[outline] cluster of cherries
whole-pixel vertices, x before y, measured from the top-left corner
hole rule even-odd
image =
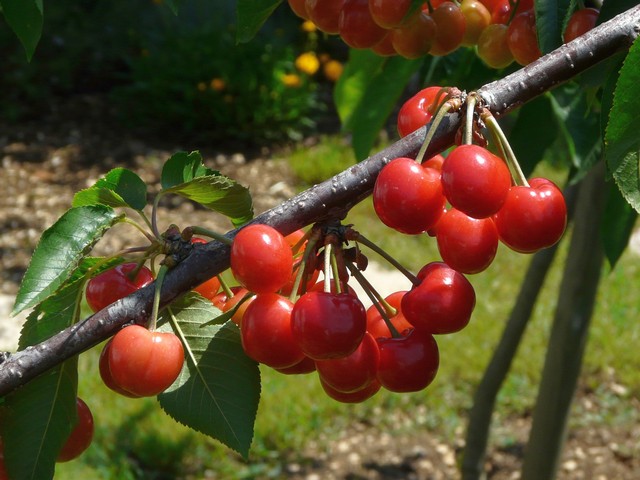
[[[374,186],[373,197],[374,208],[382,222],[395,230],[408,234],[419,234],[424,232],[436,237],[439,252],[445,264],[462,273],[473,274],[485,270],[493,261],[500,241],[513,250],[523,253],[532,253],[555,244],[562,236],[566,227],[567,211],[562,191],[547,178],[533,178],[520,185],[515,185],[512,180],[512,173],[504,160],[480,145],[462,144],[452,149],[445,159],[439,155],[421,163],[409,158],[397,158],[388,163],[381,171]],[[431,121],[438,96],[443,90],[439,87],[429,87],[422,90],[404,104],[398,115],[398,131],[403,137]]]
[[[477,55],[492,68],[504,68],[514,61],[524,66],[541,56],[538,46],[533,7],[533,0],[464,0],[460,2],[445,0],[429,0],[420,9],[412,10],[412,0],[289,0],[289,5],[298,16],[311,21],[322,31],[329,34],[337,34],[352,48],[369,49],[382,56],[400,55],[411,59],[421,57],[428,54],[438,56],[447,55],[462,46],[477,47]],[[567,26],[564,38],[566,43],[594,27],[599,11],[590,7],[575,12]]]

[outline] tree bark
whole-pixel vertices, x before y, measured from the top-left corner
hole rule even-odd
[[[628,49],[640,32],[640,5],[620,15],[519,71],[503,79],[480,88],[478,92],[486,106],[497,115],[502,115],[576,75],[619,51]],[[151,285],[119,301],[81,322],[60,332],[44,342],[16,353],[4,355],[4,360],[0,365],[0,397],[63,361],[88,349],[104,340],[128,323],[144,323],[150,313],[154,286]],[[424,139],[426,129],[422,128],[389,147],[332,178],[304,192],[257,217],[253,222],[268,224],[286,234],[310,224],[330,218],[342,218],[348,210],[370,194],[380,169],[394,157],[414,155]],[[161,295],[161,305],[167,304],[205,280],[227,269],[229,265],[229,247],[212,241],[206,248],[199,249],[168,273],[163,284]],[[430,156],[442,151],[453,143],[455,132],[460,124],[461,117],[458,112],[445,117],[425,154]],[[232,239],[237,231],[227,233]],[[567,55],[572,59],[571,63],[567,62]]]

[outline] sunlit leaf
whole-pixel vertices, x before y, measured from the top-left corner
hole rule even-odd
[[[602,230],[603,244],[606,256],[612,268],[614,267],[624,251],[627,247],[629,240],[634,228],[638,214],[623,197],[619,189],[612,181],[610,185],[604,212],[602,216]]]
[[[96,182],[92,187],[82,190],[74,195],[73,204],[74,207],[100,204],[115,207],[128,207],[137,210],[141,210],[147,205],[147,189],[146,184],[136,173],[124,168],[117,168],[110,171],[107,175]]]
[[[167,318],[173,315],[186,345],[185,354],[185,366],[175,383],[158,397],[162,408],[177,421],[218,440],[246,457],[253,438],[253,428],[260,396],[260,376],[257,363],[246,356],[242,347],[238,327],[232,322],[201,327],[221,313],[210,302],[198,296],[191,295],[163,312],[160,329],[164,331],[172,330]]]
[[[205,166],[201,155],[197,150],[189,153],[185,152],[179,152],[172,155],[164,164],[161,175],[161,184],[163,189],[167,189],[180,184],[188,182],[198,177],[205,176],[220,175],[220,173]]]
[[[45,299],[54,292],[66,281],[82,259],[110,227],[119,221],[123,217],[116,214],[112,208],[105,206],[95,205],[71,208],[60,217],[53,226],[45,230],[35,250],[21,284],[17,295],[12,314],[16,314],[25,309],[33,306]]]

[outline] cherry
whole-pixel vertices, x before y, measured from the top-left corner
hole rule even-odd
[[[345,43],[350,47],[360,49],[372,47],[381,41],[387,33],[386,30],[373,21],[369,8],[369,0],[345,0],[339,15],[339,33]]]
[[[99,373],[104,384],[110,389],[121,395],[132,398],[138,398],[140,397],[124,389],[114,380],[109,367],[109,356],[112,340],[109,340],[102,349],[99,359]]]
[[[388,57],[389,56],[393,56],[398,55],[394,48],[391,39],[391,34],[388,30],[382,40],[375,45],[370,48],[375,53],[380,56]]]
[[[323,360],[316,360],[316,368],[322,381],[334,389],[344,393],[351,393],[361,390],[365,388],[375,381],[379,358],[379,352],[377,343],[373,336],[369,333],[365,333],[361,343],[354,352],[343,358]]]
[[[508,27],[506,40],[509,48],[516,62],[523,66],[527,65],[537,59],[542,55],[538,45],[535,18],[533,10],[528,10],[516,15],[512,20]]]
[[[433,334],[450,334],[461,330],[468,324],[476,302],[475,292],[472,285],[462,274],[441,262],[433,262],[424,266],[417,275],[421,282],[418,286],[413,287],[402,299],[402,310],[407,320],[418,330]]]
[[[426,168],[409,158],[401,157],[392,161],[382,169],[375,183],[373,191],[373,203],[375,211],[382,222],[389,227],[406,234],[419,234],[432,227],[437,222],[441,215],[446,202],[442,189],[440,174],[437,170]]]
[[[438,171],[438,172],[442,172],[442,168],[445,158],[440,154],[438,154],[428,159],[423,161],[422,165],[426,168],[432,168]]]
[[[498,23],[487,26],[482,32],[477,43],[477,54],[482,61],[489,67],[497,69],[505,68],[513,62],[513,56],[507,44],[506,40],[508,27],[503,24]]]
[[[523,253],[532,253],[536,251],[553,245],[559,241],[565,231],[567,220],[567,210],[562,192],[554,183],[547,179],[541,178],[534,178],[529,181],[530,187],[520,186],[515,186],[511,188],[504,205],[494,218],[498,233],[502,242],[513,250]]]
[[[451,1],[446,1],[435,7],[430,14],[436,25],[437,29],[433,45],[429,53],[435,56],[444,56],[454,51],[460,46],[465,35],[466,24],[465,17],[459,6]]]
[[[453,149],[444,161],[442,168],[442,185],[445,196],[453,207],[474,218],[486,218],[497,212],[504,202],[511,185],[511,177],[509,169],[504,161],[484,148],[477,145],[462,145]]]
[[[250,293],[246,288],[232,287],[231,291],[235,293],[231,298],[227,298],[222,305],[220,309],[224,312],[227,312],[235,308],[241,301],[243,302],[237,309],[232,316],[231,319],[236,325],[240,326],[242,322],[244,314],[249,306],[255,298],[255,295],[243,301],[244,297]]]
[[[299,17],[306,20],[309,18],[307,13],[306,6],[306,0],[288,0],[288,3],[293,12]]]
[[[131,325],[122,329],[112,338],[108,358],[109,368],[114,382],[121,388],[136,396],[143,397],[156,395],[164,391],[176,380],[182,369],[184,361],[184,351],[180,339],[172,333],[166,333],[155,331],[151,331],[139,325]]]
[[[76,458],[86,450],[90,445],[92,441],[94,433],[94,422],[92,414],[89,408],[82,399],[76,398],[77,416],[77,422],[58,455],[56,462],[66,462]]]
[[[293,269],[292,274],[287,282],[280,290],[280,294],[287,296],[291,294],[298,272],[298,270],[302,265],[300,261],[295,263]],[[316,282],[319,276],[319,272],[315,267],[308,277],[306,285],[300,284],[297,294],[299,295],[310,289]],[[285,239],[292,249],[293,250],[298,244],[305,234],[303,230],[300,229],[286,236]],[[306,242],[298,248],[298,251],[294,252],[301,259],[306,247]]]
[[[291,312],[293,308],[293,303],[283,296],[271,293],[257,295],[251,304],[246,309],[241,325],[241,336],[242,344],[246,354],[254,360],[274,368],[289,368],[304,360],[304,355],[293,336],[291,326]]]
[[[452,208],[443,215],[437,225],[436,238],[439,252],[444,262],[452,268],[462,273],[471,274],[478,273],[486,269],[492,262],[496,253],[499,239],[497,230],[492,218],[476,219],[470,217],[456,209]]]
[[[431,16],[418,12],[399,27],[391,31],[391,39],[393,47],[398,54],[408,59],[416,59],[428,54],[434,44],[437,28],[435,23]]]
[[[247,289],[256,293],[275,293],[287,283],[292,275],[293,259],[292,251],[283,235],[272,227],[260,224],[252,224],[241,229],[234,238],[231,248],[230,257],[231,270],[237,281]]]
[[[134,279],[130,276],[139,266],[135,263],[124,263],[103,272],[90,279],[87,284],[86,291],[86,299],[89,306],[94,313],[99,311],[116,301],[129,295],[141,288],[153,282],[153,273],[146,267],[142,265]]]
[[[198,286],[193,290],[202,296],[210,300],[217,294],[219,290],[221,285],[219,280],[216,275]],[[194,244],[205,244],[208,242],[206,240],[198,237],[193,237],[190,241]]]
[[[439,365],[439,353],[437,344],[432,335],[415,329],[408,332],[406,336],[395,338],[381,338],[377,340],[380,351],[380,358],[377,376],[379,382],[385,389],[395,392],[410,392],[419,391],[427,387],[435,378]]]
[[[274,369],[283,374],[288,375],[292,375],[307,374],[316,371],[316,366],[314,360],[306,356],[301,360],[301,361],[290,367]]]
[[[320,292],[310,291],[301,296],[294,305],[292,313],[292,329],[294,337],[305,354],[315,360],[320,360],[344,357],[353,353],[361,342],[366,330],[366,312],[365,308],[357,297],[346,293],[337,294],[328,292]]]
[[[398,312],[389,319],[391,323],[398,332],[402,334],[404,331],[413,327],[406,319],[401,310],[401,301],[406,292],[404,291],[397,291],[385,297],[385,301],[394,308]],[[392,335],[386,323],[375,305],[371,305],[367,310],[367,330],[374,338],[387,337],[391,337]]]
[[[361,403],[375,395],[380,390],[381,386],[379,382],[375,380],[366,387],[358,391],[347,393],[338,391],[327,384],[320,378],[321,385],[326,394],[331,398],[342,403]]]
[[[472,46],[476,45],[482,32],[491,22],[491,14],[485,5],[478,0],[463,0],[460,6],[461,11],[464,16],[466,26],[464,36],[461,44],[465,46]]]
[[[320,30],[329,34],[339,34],[339,15],[345,1],[346,0],[306,0],[305,4],[308,17],[317,27]]]
[[[404,137],[429,123],[435,113],[436,106],[434,102],[438,94],[442,89],[442,87],[432,86],[421,90],[403,104],[398,114],[397,121],[397,127],[400,137]]]
[[[566,44],[579,36],[580,36],[595,27],[599,14],[599,10],[592,8],[584,8],[575,11],[568,20],[563,37]]]
[[[411,0],[369,0],[369,7],[372,18],[377,24],[386,29],[390,29],[398,27],[404,22],[409,12],[411,5]]]

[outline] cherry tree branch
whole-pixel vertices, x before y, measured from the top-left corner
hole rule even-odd
[[[502,79],[482,87],[477,91],[484,103],[496,116],[501,116],[619,52],[628,49],[640,32],[640,6],[637,6],[594,29],[585,35],[543,57],[526,67]],[[151,312],[154,289],[154,284],[118,301],[75,325],[64,330],[39,344],[5,356],[0,366],[0,396],[3,396],[62,362],[96,345],[116,333],[123,325],[131,323],[145,323]],[[415,156],[425,137],[426,128],[424,127],[387,148],[326,181],[307,190],[255,218],[252,223],[269,224],[286,235],[307,225],[329,219],[343,218],[352,207],[369,195],[381,168],[391,160],[400,156]],[[205,280],[229,268],[229,246],[215,241],[195,251],[166,275],[161,291],[161,305],[167,305]],[[455,133],[463,120],[459,113],[453,113],[446,116],[438,128],[426,152],[427,158],[453,145]],[[227,234],[230,239],[237,233],[235,229]]]

